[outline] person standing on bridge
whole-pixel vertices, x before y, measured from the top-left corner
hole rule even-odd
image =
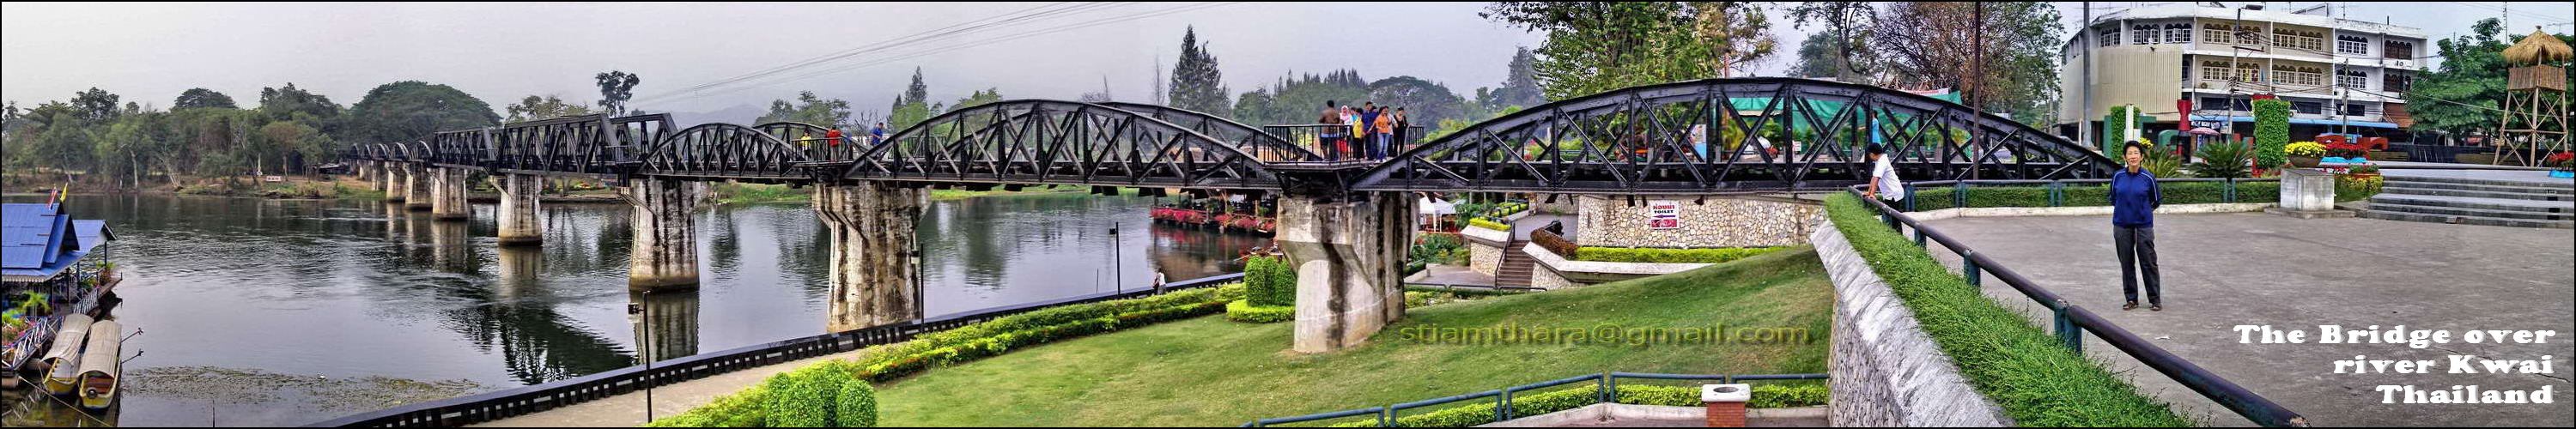
[[[1394,134],[1393,143],[1389,148],[1388,157],[1392,157],[1395,153],[1402,151],[1398,145],[1413,142],[1408,139],[1411,127],[1407,113],[1403,107],[1398,107],[1393,110],[1394,122],[1393,128]]]
[[[1355,151],[1350,141],[1363,138],[1366,131],[1361,121],[1360,110],[1357,106],[1345,105],[1342,118],[1343,122],[1349,129],[1344,138],[1343,153],[1354,158],[1358,157],[1359,153]]]
[[[1389,157],[1393,140],[1392,136],[1395,130],[1395,116],[1387,112],[1387,107],[1380,106],[1372,125],[1375,132],[1375,141],[1371,146],[1373,160],[1381,160]]]
[[[872,128],[871,133],[872,137],[871,145],[880,144],[884,141],[887,131],[885,122],[879,122]]]
[[[2138,302],[2138,285],[2141,268],[2151,311],[2161,311],[2160,281],[2155,249],[2152,219],[2154,210],[2162,204],[2160,186],[2153,175],[2143,169],[2143,158],[2149,149],[2143,140],[2126,143],[2123,149],[2124,168],[2114,173],[2109,186],[2114,211],[2113,215],[2115,251],[2121,265],[2123,290],[2126,301],[2122,310],[2136,309]]]
[[[1327,100],[1325,108],[1317,123],[1330,126],[1320,128],[1318,143],[1320,151],[1324,152],[1327,159],[1333,159],[1338,160],[1347,149],[1342,148],[1347,145],[1341,141],[1342,133],[1346,129],[1342,114],[1344,110],[1339,107],[1335,100]]]

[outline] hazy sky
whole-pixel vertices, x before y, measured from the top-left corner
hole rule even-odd
[[[1463,94],[1500,82],[1515,46],[1537,46],[1545,37],[1477,17],[1483,3],[1168,3],[1095,5],[1068,3],[670,4],[407,4],[283,3],[261,4],[10,4],[0,10],[0,97],[30,106],[94,86],[164,108],[183,89],[205,86],[228,94],[248,108],[261,88],[292,82],[349,105],[377,84],[416,79],[458,87],[498,108],[526,95],[555,95],[585,104],[598,98],[590,76],[611,69],[641,74],[637,107],[659,111],[704,112],[792,97],[801,89],[850,100],[858,111],[882,111],[916,66],[924,69],[934,100],[953,101],[976,89],[997,87],[1009,98],[1073,98],[1106,85],[1119,100],[1139,100],[1149,95],[1158,56],[1167,71],[1185,27],[1194,26],[1218,57],[1228,84],[1238,93],[1269,83],[1285,73],[1355,68],[1370,79],[1406,74],[1442,83]],[[672,98],[674,91],[959,24],[1045,7],[1067,8],[1061,13],[832,61],[716,92]],[[2345,16],[2421,27],[2438,39],[2478,19],[2500,15],[2496,2],[2352,3]],[[2515,3],[2508,29],[2521,34],[2536,25],[2567,22],[2573,5],[2553,3]],[[1805,33],[1773,14],[1782,52],[1756,72],[1773,76],[1786,69]],[[2081,2],[2058,2],[2069,26],[2077,20]],[[2140,3],[2094,2],[2098,13]]]

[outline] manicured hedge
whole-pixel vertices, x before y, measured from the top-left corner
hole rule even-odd
[[[1239,322],[1254,323],[1272,323],[1289,321],[1294,319],[1295,308],[1291,306],[1261,306],[1251,305],[1248,300],[1237,300],[1226,304],[1226,312],[1228,320]]]
[[[874,427],[876,413],[873,389],[865,382],[854,378],[855,365],[846,361],[830,360],[777,374],[757,385],[731,395],[720,396],[709,404],[678,415],[649,422],[646,427]]]
[[[1628,248],[1610,247],[1580,247],[1571,260],[1586,261],[1649,263],[1722,263],[1781,250],[1788,247],[1705,248],[1700,249]]]
[[[1247,297],[1253,306],[1286,306],[1293,305],[1295,301],[1296,273],[1285,258],[1277,256],[1257,256],[1247,259],[1244,271],[1244,283],[1247,293]]]
[[[779,427],[818,426],[871,427],[877,418],[871,382],[884,381],[939,366],[961,363],[1040,343],[1216,313],[1246,295],[1241,283],[1215,287],[1177,291],[1149,297],[1062,306],[1019,314],[939,332],[923,334],[908,342],[870,348],[857,361],[829,360],[788,371],[735,394],[720,396],[707,405],[676,416],[648,422],[648,427]]]
[[[1468,222],[1470,226],[1502,231],[1511,231],[1512,227],[1510,225],[1484,218],[1471,218]]]
[[[2140,393],[2122,378],[2080,353],[2064,347],[2054,335],[2035,326],[2032,321],[1994,301],[1950,271],[1910,239],[1887,227],[1855,195],[1836,194],[1826,198],[1827,215],[1894,293],[1913,310],[1923,332],[1932,337],[1979,392],[1995,402],[2021,426],[2185,426],[2191,424],[2163,403]]]
[[[1495,417],[1493,400],[1472,400],[1454,404],[1462,405],[1430,411],[1412,409],[1399,416],[1392,427],[1464,427],[1493,423]],[[1512,416],[1519,418],[1574,409],[1599,403],[1596,388],[1584,387],[1553,390],[1534,393],[1521,392],[1512,398]],[[1828,394],[1825,386],[1810,384],[1781,385],[1765,384],[1753,386],[1752,399],[1746,404],[1750,408],[1778,408],[1816,406],[1824,405]],[[1623,404],[1702,407],[1699,388],[1690,386],[1629,385],[1617,387],[1616,402]],[[1378,424],[1372,417],[1361,420],[1339,423],[1331,427],[1369,427]]]
[[[1968,193],[1967,207],[2051,207],[2046,186],[2007,186],[1993,187],[1971,186]],[[2225,182],[2167,182],[2161,184],[2165,204],[2208,204],[2225,202]],[[2102,185],[2070,185],[2062,188],[2063,207],[2109,206],[2109,187]],[[1916,187],[1913,211],[1926,211],[1953,208],[1955,187],[1947,186]],[[2236,203],[2260,203],[2278,201],[2279,182],[2236,182]],[[1891,204],[1903,207],[1901,202]]]

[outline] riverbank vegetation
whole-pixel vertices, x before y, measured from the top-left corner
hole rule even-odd
[[[1925,333],[1933,338],[1981,394],[1994,401],[2016,424],[2038,427],[2071,426],[2144,427],[2188,426],[2192,423],[2082,353],[2065,348],[2058,339],[2018,313],[1993,300],[1939,263],[1910,239],[1878,221],[1874,213],[1852,194],[1830,195],[1826,201],[1829,219],[1895,294],[1914,312]]]
[[[710,186],[715,193],[719,204],[728,205],[810,203],[812,194],[811,188],[799,188],[783,184],[759,184],[720,182]]]

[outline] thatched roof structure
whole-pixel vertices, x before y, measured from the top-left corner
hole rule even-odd
[[[2576,56],[2576,51],[2555,36],[2535,29],[2531,35],[2525,37],[2519,42],[2508,48],[2502,53],[2511,65],[2531,65],[2564,62]]]

